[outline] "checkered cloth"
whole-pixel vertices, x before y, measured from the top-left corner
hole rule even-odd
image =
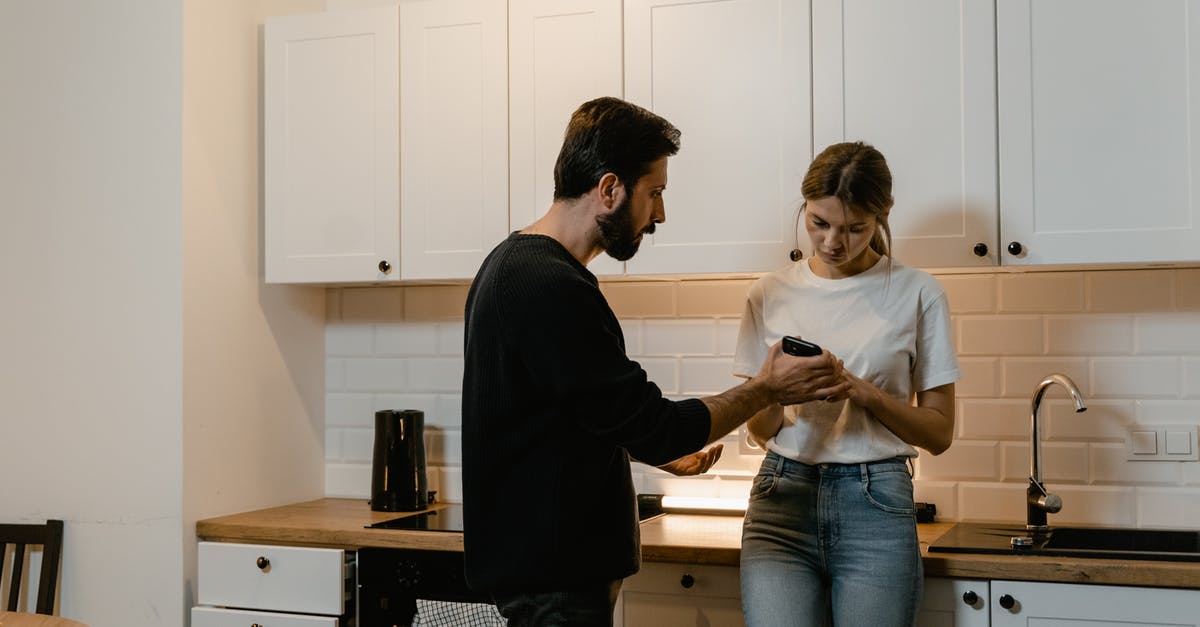
[[[481,603],[463,603],[416,599],[417,612],[411,627],[430,627],[441,626],[464,627],[506,627],[507,622],[499,613],[494,605]]]

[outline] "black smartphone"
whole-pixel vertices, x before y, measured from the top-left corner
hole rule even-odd
[[[798,338],[791,336],[784,336],[782,339],[782,350],[789,355],[807,357],[816,356],[822,354],[822,348],[817,344]]]

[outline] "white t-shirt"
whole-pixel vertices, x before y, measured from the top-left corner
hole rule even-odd
[[[944,289],[930,274],[892,261],[889,280],[887,257],[882,257],[871,269],[846,279],[826,279],[812,273],[808,262],[796,263],[760,278],[751,286],[741,324],[734,361],[734,375],[756,376],[771,347],[785,335],[794,335],[823,346],[844,362],[845,369],[907,403],[914,393],[957,381],[960,375],[950,329],[950,315]],[[847,401],[832,402],[818,401],[785,407],[783,428],[768,443],[769,450],[803,463],[860,463],[900,456],[917,456],[917,452],[859,406]]]

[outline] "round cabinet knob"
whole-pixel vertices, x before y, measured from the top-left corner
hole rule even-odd
[[[1024,250],[1022,244],[1019,242],[1013,241],[1008,244],[1007,249],[1009,253],[1015,256],[1018,256],[1022,254]]]
[[[265,571],[270,568],[270,560],[264,556],[259,556],[256,561],[256,564],[259,569]]]
[[[261,627],[263,626],[257,623],[252,623],[250,627]]]
[[[1005,594],[999,598],[999,603],[1001,607],[1005,609],[1010,610],[1015,606],[1016,600],[1011,595]]]
[[[973,591],[967,591],[962,595],[962,599],[964,603],[970,606],[974,607],[978,603],[979,599],[977,593]]]
[[[693,587],[695,583],[694,577],[689,574],[684,574],[681,578],[680,583],[683,588],[689,589]]]
[[[385,260],[381,260],[378,264],[378,268],[381,273],[389,273],[391,269],[391,265],[389,261]]]
[[[987,256],[989,250],[988,246],[984,243],[980,242],[973,247],[973,251],[975,255],[979,257],[983,257]]]

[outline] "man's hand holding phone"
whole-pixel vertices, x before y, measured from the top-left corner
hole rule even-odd
[[[773,346],[759,374],[770,387],[774,401],[782,405],[798,404],[815,400],[840,397],[845,394],[848,384],[842,375],[842,363],[831,354],[813,343],[791,336],[785,336],[778,345]]]

